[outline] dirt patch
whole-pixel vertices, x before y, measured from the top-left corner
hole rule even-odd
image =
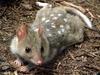
[[[35,68],[32,72],[32,74],[26,74],[29,75],[95,75],[100,72],[100,35],[95,32],[94,32],[90,30],[86,29],[85,31],[86,33],[84,42],[75,45],[70,47],[69,49],[61,54],[61,56],[54,58],[57,59],[45,67],[37,68]],[[11,53],[9,49],[10,42],[13,36],[15,35],[16,29],[22,22],[31,23],[33,22],[37,11],[40,8],[36,6],[35,3],[36,0],[14,0],[16,1],[10,0],[0,0],[0,63],[2,58],[5,61],[3,62],[8,62],[15,59],[13,55]],[[65,0],[67,1],[75,4],[81,6],[86,9],[88,8],[92,13],[95,17],[93,20],[93,24],[100,29],[100,0]],[[55,4],[57,0],[39,0],[37,1],[48,2],[54,4]],[[29,4],[30,6],[25,7],[23,4]],[[91,17],[87,12],[86,14],[87,16],[91,18]],[[15,71],[17,70],[13,70],[11,71],[15,73],[13,75],[15,75],[16,72]],[[5,73],[3,73],[0,69],[0,75]],[[22,73],[21,73],[17,75],[27,75]],[[8,75],[9,74],[5,74],[6,75]],[[8,73],[8,71],[6,72]],[[12,2],[9,2],[10,1]]]

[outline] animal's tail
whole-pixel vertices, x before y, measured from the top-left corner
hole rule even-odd
[[[84,22],[86,24],[86,28],[87,27],[91,29],[93,28],[92,22],[89,20],[89,18],[80,11],[72,7],[64,7],[67,11],[79,16]]]
[[[92,23],[89,18],[80,11],[72,7],[64,7],[66,10],[67,11],[74,14],[79,16],[84,22],[86,24],[86,28],[87,27],[91,30],[98,32],[100,35],[100,30],[98,28],[94,27]]]

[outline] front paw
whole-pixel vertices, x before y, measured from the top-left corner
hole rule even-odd
[[[18,59],[14,60],[16,61],[11,61],[10,63],[13,67],[15,69],[19,72],[25,73],[29,73],[29,70],[26,64],[25,66],[22,61]]]
[[[23,62],[19,59],[17,58],[14,62],[14,64],[18,67],[19,67],[23,65]]]

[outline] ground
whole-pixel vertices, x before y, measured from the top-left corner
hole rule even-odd
[[[48,3],[56,4],[57,1],[64,1],[62,0],[0,0],[0,75],[97,75],[97,74],[99,75],[100,69],[100,34],[98,34],[98,33],[88,29],[85,29],[85,37],[83,42],[70,47],[66,50],[60,55],[55,58],[50,64],[44,67],[37,67],[32,70],[30,74],[25,74],[17,72],[15,68],[12,68],[14,67],[10,65],[10,61],[14,61],[15,59],[14,55],[11,54],[9,47],[12,37],[14,36],[17,28],[22,22],[28,23],[28,24],[33,22],[37,11],[40,8],[35,5],[35,1],[50,2]],[[85,9],[89,9],[92,14],[93,14],[95,18],[91,17],[89,13],[90,12],[85,13],[91,20],[95,26],[99,29],[100,29],[100,0],[67,0],[65,1],[70,2],[77,5],[81,6]],[[26,6],[28,4],[31,6]]]

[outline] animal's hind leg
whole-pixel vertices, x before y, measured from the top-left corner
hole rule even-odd
[[[82,42],[84,39],[84,33],[83,29],[79,29],[78,33],[75,35],[75,38],[77,42]]]

